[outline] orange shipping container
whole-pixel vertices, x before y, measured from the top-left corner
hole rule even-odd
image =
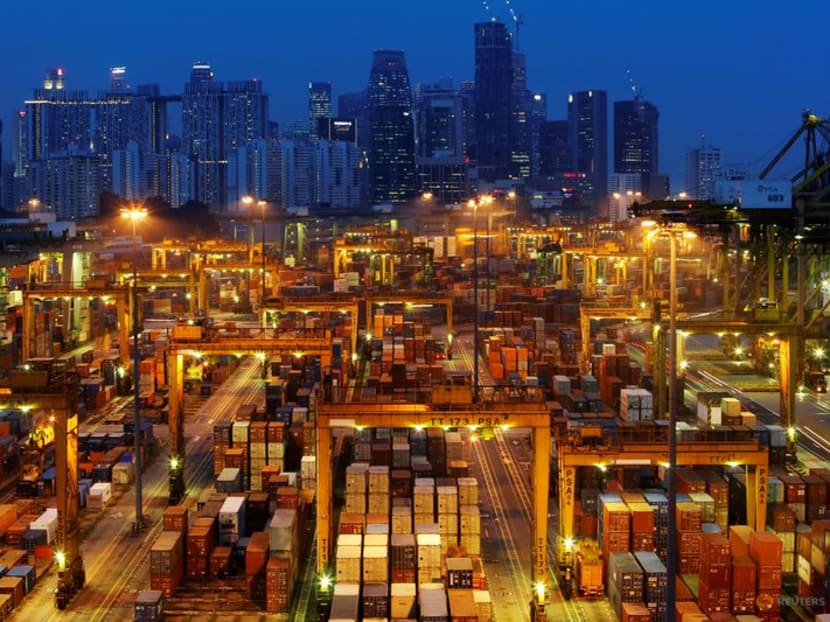
[[[734,525],[729,527],[729,538],[730,546],[733,556],[738,556],[749,555],[749,548],[751,536],[754,531],[751,527],[743,525]]]
[[[781,541],[775,534],[767,532],[754,532],[750,538],[750,555],[762,566],[771,566],[777,564],[780,566],[782,557],[782,550],[783,546]]]
[[[18,516],[17,507],[13,504],[4,504],[0,506],[0,537],[4,536],[13,523],[17,520]]]

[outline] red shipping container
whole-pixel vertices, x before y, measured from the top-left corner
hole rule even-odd
[[[266,566],[266,610],[270,613],[284,613],[288,612],[293,588],[293,583],[290,560],[283,558],[270,557]]]
[[[726,536],[719,534],[706,533],[701,536],[701,562],[704,566],[709,565],[719,566],[724,565],[728,566],[731,560],[730,547],[729,541]]]
[[[178,505],[166,508],[163,513],[163,530],[168,531],[176,531],[186,533],[188,526],[188,508],[185,506]]]
[[[627,507],[621,503],[608,503],[603,506],[603,528],[604,532],[619,532],[623,531],[628,532],[630,527],[631,515]]]
[[[694,556],[690,555],[685,556],[681,553],[679,557],[678,563],[681,574],[698,574],[700,569],[700,560],[699,556],[695,555]]]
[[[678,549],[680,555],[689,555],[700,556],[701,550],[701,543],[702,533],[697,532],[682,531],[678,533]]]
[[[209,567],[210,574],[213,576],[218,576],[227,573],[229,568],[231,553],[231,548],[223,546],[221,547],[216,547],[212,552],[210,556]]]
[[[268,560],[270,544],[269,534],[265,532],[256,532],[251,535],[245,554],[245,574],[249,577],[255,575],[264,568]]]
[[[392,568],[391,573],[392,583],[416,583],[416,568]]]
[[[677,602],[687,602],[695,600],[694,595],[690,589],[686,584],[681,577],[676,577],[676,598]]]
[[[755,589],[747,591],[733,589],[731,596],[731,610],[733,614],[751,614],[755,612],[756,600],[756,593]]]
[[[699,575],[700,574],[700,583],[706,583],[709,588],[715,588],[728,590],[730,586],[730,570],[731,566],[729,564],[707,565],[701,560]]]
[[[806,503],[806,483],[802,480],[800,476],[794,475],[780,475],[779,478],[784,487],[784,499],[785,503]]]
[[[622,602],[621,622],[651,622],[651,614],[647,607],[640,603]]]
[[[752,528],[744,525],[734,525],[729,527],[729,540],[732,553],[733,556],[742,556],[750,554],[749,549],[751,536],[754,531]]]
[[[638,551],[651,552],[655,552],[655,538],[654,534],[644,534],[636,533],[632,535],[631,542],[631,551],[634,552]]]
[[[730,592],[728,588],[711,588],[701,581],[699,584],[699,602],[702,609],[707,613],[720,612],[728,612],[730,608]]]
[[[757,569],[757,586],[759,590],[780,589],[782,581],[782,567],[780,561],[775,565],[764,565],[758,564]]]
[[[625,552],[629,551],[630,545],[630,537],[628,531],[605,531],[603,534],[603,549],[604,553],[621,552]],[[606,554],[603,558],[607,558]]]
[[[734,591],[755,591],[757,580],[757,573],[756,566],[753,560],[746,555],[733,557],[731,564],[731,584]]]
[[[750,554],[760,565],[769,566],[777,564],[780,566],[782,557],[782,542],[776,535],[768,532],[753,532],[750,538]]]
[[[695,532],[699,532],[701,528],[702,517],[700,507],[693,503],[683,502],[677,504],[677,525],[679,531]]]

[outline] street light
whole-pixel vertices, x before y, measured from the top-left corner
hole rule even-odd
[[[134,534],[142,531],[144,527],[142,504],[142,482],[140,394],[140,376],[139,317],[137,287],[137,237],[136,230],[139,223],[146,219],[148,213],[145,208],[133,206],[121,210],[121,216],[129,220],[132,226],[133,255],[132,262],[133,266],[132,293],[133,314],[132,321],[133,353],[133,369],[134,427],[135,481],[135,521],[133,525]]]
[[[262,327],[266,328],[266,322],[264,310],[265,306],[266,270],[265,247],[265,216],[267,204],[266,200],[257,200],[256,202],[261,211],[261,293],[260,310],[262,314]],[[252,206],[255,200],[251,195],[244,195],[241,200],[246,207]]]
[[[677,247],[678,237],[697,237],[694,233],[682,227],[670,225],[664,228],[656,228],[647,234],[645,242],[649,242],[653,237],[662,234],[668,236],[670,244],[669,305],[669,374],[669,409],[668,418],[669,438],[667,474],[668,508],[668,534],[676,534],[676,506],[677,434],[676,427],[678,415],[677,350]],[[678,543],[676,538],[670,536],[667,549],[667,602],[675,602],[676,594],[676,581],[678,561]],[[667,622],[675,622],[675,610],[670,607],[667,613]],[[664,370],[655,370],[655,374],[662,374]]]
[[[479,342],[478,338],[479,318],[478,276],[478,262],[477,237],[478,233],[477,224],[477,218],[478,204],[474,199],[470,199],[467,205],[473,209],[473,224],[474,232],[473,239],[474,243],[473,250],[473,257],[474,261],[473,270],[474,304],[474,335],[473,337],[474,353],[473,402],[478,403],[479,369]]]

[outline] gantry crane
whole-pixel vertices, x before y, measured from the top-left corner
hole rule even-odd
[[[331,561],[333,515],[331,457],[332,428],[352,428],[377,427],[422,429],[427,428],[464,428],[473,429],[499,427],[533,428],[532,474],[533,506],[531,562],[533,587],[544,595],[550,582],[547,547],[549,471],[551,451],[551,425],[550,406],[544,402],[485,402],[452,406],[432,404],[386,404],[357,402],[333,403],[318,401],[316,418],[317,428],[317,462],[320,467],[317,474],[317,571],[323,576]]]
[[[54,418],[55,434],[56,486],[58,521],[57,543],[55,556],[58,569],[58,584],[55,593],[55,602],[58,609],[64,609],[73,597],[85,584],[86,576],[80,549],[79,517],[80,499],[78,485],[78,416],[77,412],[79,377],[66,372],[56,373],[49,369],[31,369],[27,371],[12,370],[0,388],[3,401],[46,411]]]

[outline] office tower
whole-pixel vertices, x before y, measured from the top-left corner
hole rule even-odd
[[[357,143],[360,149],[364,151],[368,151],[370,138],[370,128],[368,110],[368,90],[364,90],[356,93],[349,93],[343,94],[338,97],[338,118],[355,119],[357,126]]]
[[[53,154],[66,152],[72,147],[87,149],[93,148],[93,112],[94,102],[85,91],[69,91],[65,89],[65,75],[63,70],[59,68],[48,71],[42,88],[35,89],[32,99],[25,100],[26,110],[25,120],[26,128],[26,162],[47,158]]]
[[[475,138],[476,134],[475,111],[475,84],[473,80],[460,81],[458,93],[462,100],[463,114],[464,148],[464,154],[468,161],[474,158],[475,152]]]
[[[625,221],[628,217],[628,208],[632,206],[634,202],[643,202],[643,197],[644,189],[642,185],[643,177],[640,173],[619,173],[614,173],[609,176],[609,221],[614,222]]]
[[[513,52],[513,78],[512,95],[513,115],[511,133],[511,153],[510,176],[515,179],[526,178],[530,176],[531,170],[532,137],[532,93],[527,89],[526,80],[526,58],[524,54],[519,52]]]
[[[359,207],[361,202],[360,172],[361,164],[361,153],[353,141],[333,140],[318,140],[314,144],[313,185],[312,189],[314,205],[322,208],[341,209],[354,209]]]
[[[504,24],[496,21],[475,24],[475,94],[476,160],[479,178],[486,181],[508,178],[511,159],[511,128],[513,117],[512,95],[514,78],[511,36]]]
[[[195,180],[198,200],[208,205],[211,211],[233,210],[234,206],[226,206],[226,171],[228,154],[248,142],[266,137],[268,129],[268,95],[263,92],[261,82],[257,80],[235,81],[224,83],[215,81],[213,72],[207,63],[201,62],[193,64],[190,81],[186,83],[182,99],[183,131],[183,151],[196,161]]]
[[[586,186],[589,192],[584,198],[589,208],[596,214],[601,215],[607,213],[608,177],[607,154],[607,100],[605,91],[589,90],[569,94],[568,101],[569,144],[571,151],[573,169],[577,172],[586,174]]]
[[[686,175],[686,188],[689,198],[700,200],[708,200],[713,197],[715,177],[721,168],[721,155],[720,148],[705,144],[705,137],[701,137],[701,146],[687,151],[685,159]]]
[[[109,69],[110,83],[110,90],[113,91],[127,90],[126,73],[126,67],[120,66],[122,67],[112,67]]]
[[[547,121],[547,96],[543,93],[533,93],[531,96],[530,119],[531,137],[531,176],[535,176],[540,174],[540,150],[541,132],[542,124]]]
[[[371,199],[373,203],[404,203],[415,195],[415,147],[411,89],[403,51],[382,50],[374,52],[368,87],[368,99],[370,130],[370,145],[369,156]]]
[[[638,95],[632,100],[614,102],[614,172],[621,173],[639,174],[642,178],[641,189],[645,191],[650,186],[650,177],[658,173],[658,124],[659,114],[657,108]]]
[[[356,147],[358,143],[358,129],[356,119],[323,117],[318,120],[317,133],[316,137],[320,140],[339,141],[352,142]]]
[[[416,94],[417,169],[419,193],[430,192],[438,203],[452,203],[461,201],[468,194],[467,167],[465,158],[464,97],[455,90],[451,79],[443,79],[434,85],[417,85]]]
[[[332,116],[331,87],[331,83],[327,82],[308,82],[308,107],[309,129],[310,135],[314,136],[318,129],[318,119]]]
[[[114,150],[111,155],[111,191],[127,201],[138,201],[149,195],[147,192],[148,188],[145,164],[141,147],[136,141],[130,141],[124,149]]]
[[[572,169],[572,158],[569,143],[569,125],[567,119],[541,122],[539,130],[539,174],[543,176],[552,176]]]

